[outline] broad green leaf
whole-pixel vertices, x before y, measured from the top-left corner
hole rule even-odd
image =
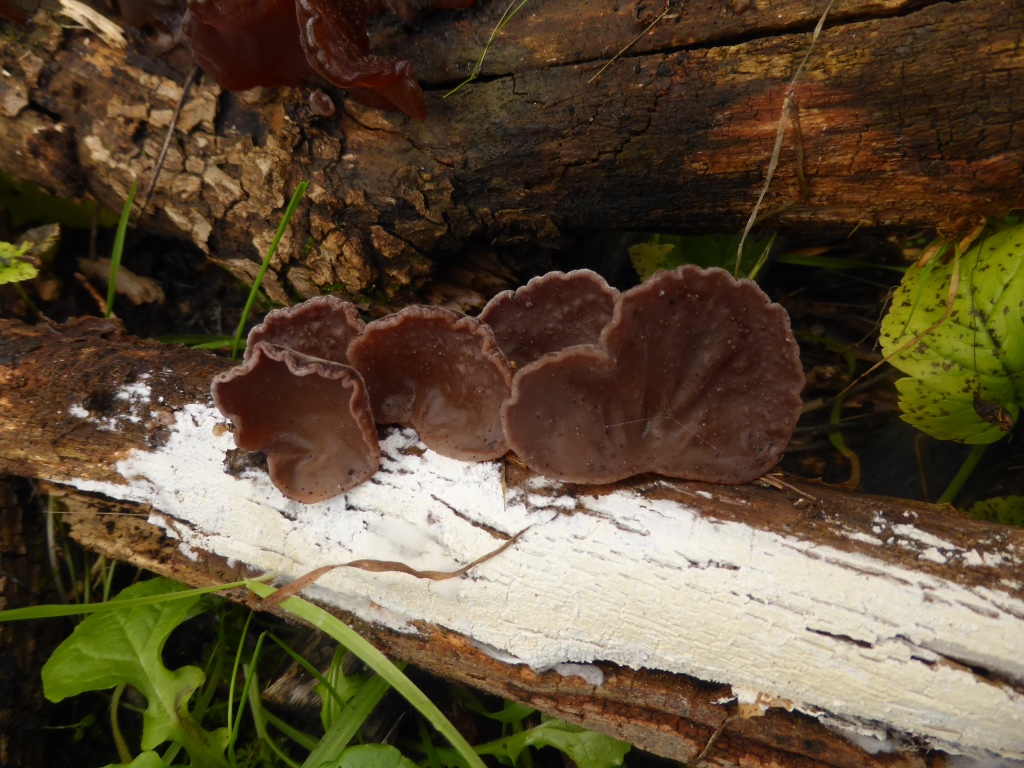
[[[977,502],[968,510],[968,514],[976,519],[998,522],[1010,525],[1024,526],[1024,496],[1008,496],[991,498]]]
[[[1024,399],[1024,225],[1016,225],[988,235],[959,257],[959,288],[945,319],[951,282],[957,263],[951,248],[946,255],[924,267],[912,266],[907,272],[881,325],[881,348],[891,364],[909,376],[896,382],[904,420],[933,437],[973,444],[991,443],[1001,438],[1017,418]]]
[[[167,765],[157,753],[153,751],[146,751],[138,755],[131,763],[123,764],[110,764],[104,768],[167,768]]]
[[[31,244],[27,243],[17,246],[4,242],[0,242],[0,284],[20,282],[34,278],[39,274],[38,269],[30,263],[22,260],[23,256],[30,250]]]
[[[118,601],[186,591],[187,587],[165,579],[153,579],[129,587],[110,603],[111,608],[93,614],[81,622],[69,638],[58,647],[42,669],[44,695],[54,702],[89,691],[110,689],[122,683],[129,683],[147,699],[147,707],[143,714],[142,750],[152,750],[165,741],[178,742],[189,752],[193,765],[225,766],[226,729],[211,733],[202,729],[190,716],[187,705],[192,694],[204,680],[203,671],[190,665],[171,672],[162,662],[162,648],[173,629],[189,618],[202,612],[199,595],[122,610],[115,608]]]
[[[416,764],[407,758],[395,747],[382,744],[369,744],[350,747],[344,750],[337,759],[322,765],[332,768],[418,768]]]
[[[501,710],[497,712],[491,712],[483,705],[470,689],[455,685],[451,685],[448,690],[459,702],[472,712],[493,720],[504,723],[511,723],[523,720],[536,712],[534,708],[512,701],[505,701]]]
[[[550,719],[533,728],[477,748],[478,753],[494,755],[500,759],[504,758],[515,764],[522,751],[528,747],[552,747],[563,752],[580,768],[616,768],[623,763],[625,755],[631,748],[629,744],[558,720]]]

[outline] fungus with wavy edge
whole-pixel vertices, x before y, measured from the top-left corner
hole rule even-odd
[[[377,423],[414,427],[425,445],[443,456],[470,461],[490,460],[502,456],[507,450],[500,414],[501,405],[510,393],[511,369],[501,352],[489,327],[480,321],[453,310],[427,306],[413,306],[368,324],[363,333],[350,344],[348,352],[351,364],[364,377]]]
[[[503,353],[516,368],[520,368],[546,354],[571,346],[597,343],[602,330],[611,320],[618,291],[610,287],[601,276],[590,270],[576,270],[568,273],[552,272],[532,279],[523,287],[502,292],[494,296],[480,313],[479,319],[491,327]]]
[[[722,269],[687,266],[661,273],[617,298],[613,320],[602,332],[599,344],[576,346],[544,356],[517,372],[511,397],[503,409],[503,421],[510,446],[533,471],[558,480],[583,483],[607,483],[650,472],[681,479],[725,483],[748,483],[772,467],[785,449],[801,411],[800,393],[805,379],[786,310],[772,302],[753,281],[736,279]]]
[[[234,441],[241,450],[266,452],[272,483],[288,498],[304,503],[324,501],[344,492],[369,479],[379,468],[380,452],[376,429],[364,384],[358,374],[349,366],[313,358],[263,342],[255,344],[245,363],[215,377],[211,389],[215,405],[235,426]]]
[[[293,307],[272,310],[263,321],[249,332],[244,359],[248,359],[259,342],[266,342],[298,352],[308,356],[338,363],[349,364],[347,350],[351,341],[363,331],[365,324],[354,305],[333,296],[321,296],[306,301]]]
[[[442,9],[470,7],[472,0],[431,0],[413,3],[408,0],[210,0],[189,0],[182,27],[197,62],[220,86],[228,90],[245,90],[258,86],[275,87],[327,82],[351,90],[351,95],[375,107],[401,110],[413,118],[422,119],[427,115],[423,95],[410,61],[370,54],[367,27],[369,17],[389,8],[405,20],[411,20],[420,6]]]

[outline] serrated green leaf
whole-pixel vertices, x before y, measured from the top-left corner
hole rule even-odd
[[[173,629],[202,610],[199,595],[122,610],[113,607],[118,601],[186,591],[187,587],[166,579],[153,579],[129,587],[111,602],[112,607],[87,617],[54,652],[42,669],[44,695],[54,702],[89,691],[110,689],[122,683],[129,683],[147,699],[147,707],[143,714],[142,750],[152,750],[165,741],[178,742],[189,752],[194,764],[217,766],[226,764],[223,755],[227,734],[225,728],[212,733],[201,728],[190,716],[187,705],[192,694],[205,679],[200,669],[190,665],[174,671],[166,669],[162,660],[163,646]]]
[[[1024,496],[1009,496],[1005,497],[995,497],[977,502],[968,510],[968,514],[975,519],[991,521],[1011,525],[1024,526]]]
[[[505,758],[515,764],[522,751],[528,747],[552,747],[564,753],[580,768],[616,768],[622,764],[631,747],[628,743],[558,720],[550,719],[533,728],[477,748],[478,753],[494,755],[500,759]]]
[[[417,764],[408,759],[395,747],[382,744],[366,744],[347,748],[336,759],[322,765],[331,768],[417,768]]]
[[[39,274],[38,269],[30,263],[21,260],[31,247],[31,243],[24,243],[18,246],[5,242],[0,242],[0,284],[20,282],[34,278]]]
[[[973,444],[991,443],[1001,438],[1017,418],[1024,400],[1024,225],[1016,225],[988,235],[955,260],[952,253],[924,267],[912,266],[906,273],[881,327],[881,348],[891,364],[909,376],[896,382],[904,420],[933,437]],[[959,268],[959,287],[946,318],[948,296],[955,268]]]

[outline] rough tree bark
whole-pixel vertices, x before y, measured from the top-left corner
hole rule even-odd
[[[198,586],[274,570],[287,581],[322,565],[362,558],[403,561],[415,569],[454,570],[531,525],[513,546],[456,581],[431,582],[400,574],[335,569],[309,593],[395,655],[443,676],[512,698],[677,759],[690,761],[728,719],[711,757],[721,766],[940,766],[946,761],[928,748],[1024,759],[1024,673],[1019,654],[1024,629],[1023,530],[970,521],[928,505],[863,496],[787,479],[733,488],[649,478],[607,487],[564,486],[537,478],[508,460],[474,465],[438,458],[402,431],[387,434],[381,473],[341,499],[306,507],[282,498],[253,457],[234,451],[229,431],[208,402],[208,381],[230,363],[205,353],[144,342],[123,335],[116,323],[94,319],[55,329],[0,321],[0,473],[48,480],[62,497],[73,534],[89,548]]]
[[[420,285],[437,259],[475,242],[554,244],[562,232],[593,229],[738,231],[752,209],[766,174],[788,85],[810,42],[810,31],[826,3],[803,0],[689,2],[671,11],[595,79],[590,78],[664,9],[656,0],[628,2],[531,0],[490,51],[480,79],[445,101],[440,95],[469,71],[506,4],[489,0],[465,13],[428,15],[414,31],[384,19],[375,27],[374,46],[413,60],[426,88],[431,117],[422,123],[375,112],[337,97],[342,108],[336,120],[313,119],[300,91],[227,94],[205,80],[189,92],[145,227],[191,240],[240,275],[251,279],[290,192],[302,178],[312,180],[311,193],[269,276],[267,287],[275,301],[330,291],[372,302]],[[1024,136],[1019,105],[1024,103],[1024,7],[1016,0],[968,0],[952,3],[911,0],[854,0],[837,4],[793,93],[795,112],[763,211],[776,211],[781,225],[928,225],[1023,207]],[[189,64],[181,47],[160,59],[143,47],[113,48],[86,32],[60,29],[53,16],[42,12],[26,27],[7,27],[0,43],[0,62],[9,74],[0,84],[0,169],[62,195],[90,194],[117,209],[133,178],[148,184]]]

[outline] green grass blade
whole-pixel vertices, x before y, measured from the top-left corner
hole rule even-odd
[[[345,703],[334,686],[313,666],[304,658],[290,647],[282,640],[272,633],[268,636],[288,655],[312,677],[316,679],[332,697],[339,707],[343,707]]]
[[[356,656],[388,683],[430,722],[453,746],[466,765],[472,768],[485,768],[485,764],[455,727],[412,681],[386,657],[365,639],[334,616],[298,597],[291,597],[280,603],[280,607],[327,633]],[[273,587],[254,581],[247,586],[257,595],[265,598],[276,591]]]
[[[116,232],[111,257],[111,268],[104,317],[109,318],[112,313],[118,275],[122,258],[127,229],[133,205],[137,187],[137,182],[133,181],[121,213]]]
[[[241,718],[242,700],[239,698],[239,711],[236,719],[234,711],[235,688],[246,638],[255,612],[251,610],[247,616],[239,640],[235,655],[230,678],[228,682],[228,692],[226,722],[226,726],[231,736],[228,742],[228,754],[231,761],[235,763],[235,747],[238,722]]]
[[[232,360],[237,359],[240,341],[264,276],[292,217],[308,186],[309,181],[303,181],[297,187],[285,211],[284,215],[253,284],[232,343]]]
[[[234,336],[220,336],[209,334],[174,334],[152,337],[157,341],[167,344],[178,344],[197,349],[231,349],[234,340]]]
[[[495,27],[492,31],[482,51],[469,76],[450,91],[444,94],[442,98],[446,99],[456,93],[468,84],[476,79],[482,67],[484,61],[493,42],[511,20],[526,4],[530,0],[520,0],[516,5],[516,0],[512,0]]]
[[[279,731],[286,737],[308,751],[314,750],[319,742],[318,739],[294,727],[274,714],[274,713],[264,707],[260,713],[266,724],[272,726]]]
[[[9,621],[53,618],[92,613],[104,610],[122,610],[152,604],[187,598],[191,596],[217,592],[249,585],[254,580],[247,580],[215,586],[106,603],[75,605],[43,605],[0,611],[0,623]],[[269,574],[262,579],[269,579],[273,575]]]
[[[335,758],[347,747],[384,696],[392,686],[378,674],[369,679],[343,708],[341,713],[315,749],[311,753],[303,764],[302,768],[316,768]]]

